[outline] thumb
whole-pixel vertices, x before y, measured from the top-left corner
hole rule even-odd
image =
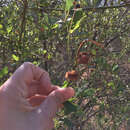
[[[41,114],[42,118],[51,119],[54,117],[55,117],[56,112],[57,112],[60,107],[62,103],[66,101],[73,96],[74,96],[74,90],[71,88],[59,88],[49,94],[45,100],[39,107],[38,109],[37,107],[37,112],[40,111],[40,116]]]

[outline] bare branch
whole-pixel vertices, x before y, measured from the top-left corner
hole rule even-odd
[[[27,0],[23,0],[24,6],[22,17],[21,28],[21,30],[19,38],[19,42],[21,42],[22,38],[22,35],[24,31],[26,18],[26,15],[28,4]]]
[[[108,9],[119,8],[126,7],[130,7],[130,3],[126,4],[124,4],[115,6],[111,6],[97,7],[90,7],[75,9],[71,9],[74,10],[80,10],[81,9],[85,11],[85,10],[88,11],[92,11],[101,10]],[[28,8],[30,9],[40,11],[54,11],[52,10],[57,11],[64,11],[64,9],[50,8],[43,8],[39,7],[41,8]]]

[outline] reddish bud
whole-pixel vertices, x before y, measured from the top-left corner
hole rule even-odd
[[[78,80],[79,76],[79,74],[74,70],[66,72],[65,77],[65,78],[69,80],[74,81]]]
[[[44,30],[43,26],[42,28],[41,26],[40,31],[43,32]]]
[[[90,56],[89,53],[85,52],[80,52],[77,59],[77,63],[80,64],[88,64]]]
[[[74,0],[73,5],[76,5],[76,1],[75,2]]]

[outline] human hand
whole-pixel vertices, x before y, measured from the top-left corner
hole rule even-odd
[[[20,66],[8,80],[1,86],[0,91],[0,130],[50,130],[54,127],[53,120],[57,111],[58,111],[62,103],[69,99],[70,98],[74,95],[74,90],[71,88],[60,88],[57,86],[53,86],[51,83],[48,73],[45,71],[28,62],[25,62],[24,64]]]

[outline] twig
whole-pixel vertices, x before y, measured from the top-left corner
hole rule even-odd
[[[96,41],[88,39],[86,39],[81,42],[77,51],[77,57],[79,53],[81,48],[84,44],[84,43],[89,42],[91,42],[97,46],[102,47],[100,48],[104,48],[104,46],[100,43]]]
[[[91,117],[92,117],[101,111],[102,110],[98,110],[96,111],[87,117],[87,119],[81,122],[82,127],[86,121],[87,122]]]
[[[102,10],[107,9],[120,8],[123,7],[129,7],[130,5],[129,3],[127,4],[114,6],[110,6],[100,7],[95,7],[83,8],[83,10],[101,10],[104,9]]]
[[[114,6],[110,6],[100,7],[91,7],[81,8],[82,10],[91,11],[99,10],[110,9],[116,8],[129,7],[130,5],[130,3],[126,4]],[[59,9],[55,8],[30,8],[28,9],[38,10],[42,11],[41,10],[45,11],[46,10],[51,11],[55,10],[53,11],[64,11],[64,9],[60,9],[59,7]],[[74,10],[80,10],[78,9],[71,9]]]
[[[22,39],[22,35],[24,31],[25,27],[25,22],[26,18],[25,20],[26,16],[26,13],[28,5],[28,4],[27,0],[23,0],[24,5],[23,14],[21,25],[21,30],[19,38],[19,43],[20,43]]]
[[[116,35],[112,38],[108,40],[110,41],[105,41],[104,44],[106,48],[111,42],[112,42],[120,36],[122,36],[120,35],[128,30],[127,28],[126,30],[125,30],[121,32],[119,32],[121,33]]]

